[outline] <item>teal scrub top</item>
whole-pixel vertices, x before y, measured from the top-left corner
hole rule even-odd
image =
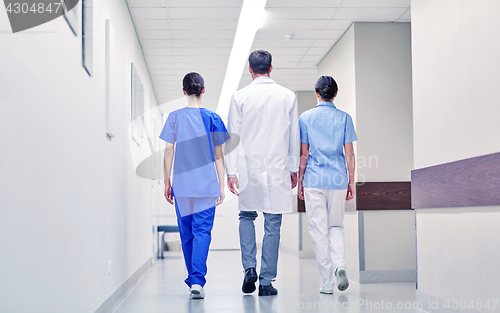
[[[303,143],[309,144],[309,154],[306,168],[303,180],[303,187],[309,188],[330,189],[342,190],[348,188],[348,177],[345,157],[344,152],[344,145],[357,140],[357,137],[352,120],[350,115],[336,108],[334,104],[330,102],[320,102],[316,107],[305,112],[300,116],[299,121],[301,141]]]

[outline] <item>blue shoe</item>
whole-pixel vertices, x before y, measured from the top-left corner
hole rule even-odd
[[[278,294],[278,290],[272,286],[271,282],[270,284],[265,286],[261,285],[259,285],[259,296],[267,296],[276,295]]]
[[[258,277],[255,268],[252,267],[245,270],[245,275],[243,283],[242,288],[243,293],[251,293],[255,291],[256,289],[255,282],[257,281]]]

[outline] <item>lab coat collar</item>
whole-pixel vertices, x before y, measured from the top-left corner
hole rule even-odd
[[[265,76],[261,76],[256,78],[255,78],[252,83],[253,84],[266,84],[275,83],[274,80],[269,77]]]
[[[326,102],[326,101],[324,102],[319,102],[316,106],[316,107],[321,106],[333,106],[333,108],[335,108],[337,107],[333,104],[335,103],[330,102]]]

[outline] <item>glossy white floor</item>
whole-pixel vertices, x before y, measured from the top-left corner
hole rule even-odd
[[[202,300],[190,300],[188,288],[184,283],[186,273],[181,252],[165,252],[165,259],[157,260],[155,265],[116,309],[114,313],[134,312],[141,313],[171,312],[180,313],[232,313],[239,312],[246,313],[261,312],[265,313],[278,312],[288,313],[299,312],[425,312],[426,303],[422,303],[423,311],[415,307],[416,293],[414,283],[383,284],[358,284],[352,281],[347,291],[341,292],[336,289],[334,295],[324,295],[319,293],[319,277],[314,259],[298,259],[285,253],[280,253],[278,276],[273,284],[279,291],[278,296],[259,297],[257,291],[250,295],[244,295],[241,291],[243,272],[240,260],[240,251],[210,251],[208,263],[207,285],[205,286],[206,298]]]

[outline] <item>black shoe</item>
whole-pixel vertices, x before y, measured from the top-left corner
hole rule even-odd
[[[276,295],[278,294],[278,290],[272,286],[271,282],[270,284],[265,286],[261,285],[259,285],[259,296],[267,296]]]
[[[255,268],[252,267],[245,270],[245,275],[243,283],[242,288],[243,293],[251,293],[255,291],[256,290],[255,281],[256,283],[258,277]]]

